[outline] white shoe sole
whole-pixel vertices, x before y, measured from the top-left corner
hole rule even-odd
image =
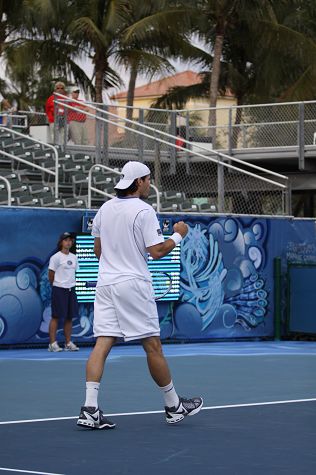
[[[103,429],[105,430],[110,429],[114,429],[116,425],[114,423],[113,425],[105,424],[96,426],[94,422],[86,420],[79,419],[77,422],[77,425],[80,426],[87,428],[94,429]]]

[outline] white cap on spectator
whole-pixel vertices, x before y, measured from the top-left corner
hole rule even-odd
[[[71,93],[74,92],[80,92],[80,90],[79,86],[75,85],[70,87],[70,91]]]

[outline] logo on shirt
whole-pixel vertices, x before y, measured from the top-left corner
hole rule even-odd
[[[69,266],[72,265],[72,261],[70,260],[68,260],[67,263]]]
[[[158,236],[162,235],[162,232],[160,228],[156,230],[158,231],[157,232]]]

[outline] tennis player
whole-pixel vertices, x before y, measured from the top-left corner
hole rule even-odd
[[[116,425],[107,419],[99,408],[98,401],[98,392],[106,359],[117,338],[122,337],[126,341],[140,340],[146,353],[148,368],[153,379],[160,388],[164,399],[166,419],[167,423],[174,424],[199,412],[203,404],[202,398],[198,397],[187,399],[178,396],[173,384],[168,366],[164,356],[160,339],[159,321],[150,274],[147,263],[148,252],[155,260],[164,257],[184,238],[188,231],[187,225],[183,222],[179,222],[174,225],[174,234],[165,242],[154,209],[140,198],[148,197],[150,186],[150,170],[146,165],[139,162],[131,161],[124,165],[121,178],[115,187],[118,196],[103,204],[93,220],[92,234],[95,238],[94,251],[100,262],[94,307],[94,334],[96,343],[87,363],[86,372],[86,400],[81,409],[77,424],[84,427],[98,429],[113,429]]]

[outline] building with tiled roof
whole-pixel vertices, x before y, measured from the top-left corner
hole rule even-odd
[[[177,86],[188,86],[202,82],[199,74],[190,70],[188,70],[149,83],[135,88],[134,99],[134,108],[150,108],[152,104],[156,102],[157,99],[165,94],[171,88]],[[233,94],[228,90],[225,96],[219,96],[217,104],[217,107],[224,106],[229,106],[236,103]],[[191,100],[187,103],[186,108],[191,109],[209,107],[209,102],[204,98]],[[118,106],[125,107],[127,100],[127,91],[123,91],[111,96],[111,100],[116,102]]]

